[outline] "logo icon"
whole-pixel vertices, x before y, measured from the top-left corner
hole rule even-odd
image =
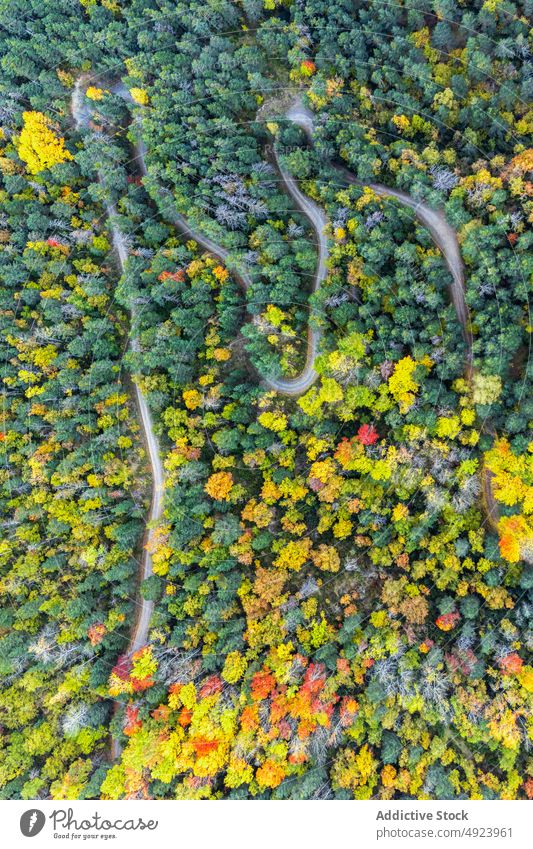
[[[24,812],[20,819],[20,829],[23,835],[27,837],[33,837],[40,833],[44,826],[46,821],[45,813],[37,809],[31,809]]]

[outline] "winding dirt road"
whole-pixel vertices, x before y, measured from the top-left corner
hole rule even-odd
[[[164,470],[161,462],[159,445],[154,432],[151,414],[145,398],[138,385],[134,383],[135,397],[140,416],[144,441],[148,452],[152,475],[152,486],[151,503],[147,521],[147,527],[144,537],[140,567],[139,582],[153,574],[152,565],[152,556],[149,550],[153,541],[155,525],[162,515],[164,484]],[[146,644],[149,625],[153,609],[153,601],[143,600],[136,606],[138,611],[130,638],[127,653],[132,654]],[[121,270],[123,274],[129,253],[120,229],[112,226],[113,246],[118,257]],[[111,203],[106,208],[111,223],[116,217],[116,208]],[[132,338],[129,345],[133,351],[140,351],[138,339]],[[132,318],[135,313],[132,308]]]
[[[141,581],[153,574],[152,565],[152,556],[149,550],[153,541],[154,531],[153,525],[157,523],[162,514],[164,483],[165,478],[157,438],[154,432],[152,417],[146,400],[138,385],[134,384],[136,402],[139,410],[144,442],[147,449],[151,469],[152,483],[151,503],[147,521],[147,529],[145,534],[140,567],[139,580]],[[145,644],[154,603],[143,599],[141,603],[137,605],[138,611],[128,646],[128,653],[132,654]],[[78,130],[87,129],[91,118],[84,89],[85,79],[79,78],[75,85],[71,104],[73,116]],[[110,223],[114,248],[123,274],[128,257],[128,250],[123,234],[113,222],[117,216],[117,211],[113,203],[107,203],[106,210]],[[133,351],[139,351],[139,341],[135,337],[130,340],[130,346]],[[131,309],[132,318],[136,318],[133,305]]]
[[[322,209],[300,191],[296,181],[281,165],[274,149],[271,150],[285,190],[292,198],[299,210],[308,220],[315,231],[318,260],[310,291],[317,292],[327,275],[327,260],[328,256],[327,239],[324,232],[327,224],[327,219]],[[161,190],[158,196],[168,202],[168,208],[161,210],[162,215],[182,236],[194,240],[197,244],[230,270],[241,287],[246,291],[253,282],[247,272],[236,267],[228,250],[212,241],[209,237],[192,228],[186,218],[173,209],[173,199],[171,193],[166,190]],[[298,378],[290,379],[264,377],[263,381],[272,390],[288,396],[297,396],[307,391],[317,378],[314,368],[320,336],[319,332],[309,325],[306,361],[304,368]],[[146,156],[147,150],[138,131],[134,145],[136,161],[142,175],[147,176]],[[127,88],[121,83],[116,83],[110,90],[129,103],[133,103],[132,98]]]
[[[134,384],[135,398],[141,420],[143,439],[148,453],[152,481],[151,502],[144,536],[138,576],[139,584],[153,574],[151,547],[154,537],[154,527],[162,515],[164,486],[164,474],[157,437],[155,436],[151,414],[145,398],[139,386]],[[143,598],[135,603],[137,610],[127,650],[130,656],[146,644],[150,621],[152,615],[154,602]],[[71,110],[78,131],[86,130],[89,126],[91,116],[85,95],[86,80],[81,78],[76,81],[71,102]],[[110,222],[114,249],[123,274],[128,258],[128,249],[122,233],[113,223],[117,215],[117,211],[113,203],[107,203],[106,212]],[[121,750],[119,742],[115,737],[111,739],[111,752],[113,760],[118,758]],[[129,345],[133,351],[139,351],[139,343],[137,338],[132,338]],[[130,313],[135,317],[134,306]]]
[[[336,170],[345,182],[361,186],[366,185],[380,196],[393,198],[414,211],[415,216],[429,231],[434,242],[440,250],[450,271],[453,283],[450,289],[450,295],[466,342],[468,362],[470,365],[472,358],[472,340],[469,313],[465,298],[465,282],[464,267],[456,233],[446,219],[442,211],[435,209],[420,201],[416,200],[406,193],[378,183],[363,184],[345,166],[336,165]],[[314,128],[314,115],[303,103],[301,99],[297,99],[287,111],[285,117],[297,124],[303,129],[310,143],[312,143]]]
[[[465,297],[465,272],[456,232],[446,219],[442,211],[433,208],[402,191],[377,183],[367,184],[380,196],[393,198],[405,206],[413,210],[416,218],[428,229],[434,242],[441,251],[452,277],[450,295],[462,332],[466,347],[465,370],[467,379],[471,382],[473,375],[473,340],[470,325],[470,316]],[[483,500],[488,523],[492,530],[497,530],[500,513],[498,504],[494,497],[492,486],[493,474],[484,466],[481,473]],[[286,111],[285,116],[303,129],[310,144],[313,144],[314,122],[314,115],[299,98]],[[345,166],[335,165],[336,170],[344,181],[350,184],[363,185]]]
[[[317,252],[317,263],[311,286],[311,293],[315,293],[320,288],[328,273],[327,265],[329,253],[325,231],[327,224],[327,218],[323,210],[309,198],[301,192],[296,179],[282,167],[275,149],[270,148],[282,184],[286,192],[292,199],[296,207],[309,221],[315,233],[315,241]],[[282,394],[293,396],[297,396],[307,391],[318,377],[314,367],[315,360],[318,353],[321,331],[310,323],[308,324],[306,362],[304,368],[298,377],[290,380],[273,380],[267,381],[271,388]]]
[[[456,233],[447,221],[443,213],[415,199],[403,192],[378,183],[373,183],[368,186],[381,196],[393,198],[413,211],[415,216],[429,231],[435,244],[440,248],[452,277],[450,295],[461,326],[467,349],[467,372],[471,375],[472,357],[472,340],[468,310],[465,299],[465,275]],[[140,581],[152,575],[152,558],[148,549],[153,538],[153,526],[160,519],[163,509],[164,473],[149,407],[139,386],[134,387],[152,473],[152,497],[139,574]],[[327,221],[325,212],[301,191],[295,178],[282,167],[275,150],[271,150],[283,187],[298,209],[308,220],[314,231],[317,250],[317,264],[311,287],[312,294],[318,290],[327,276],[328,246],[325,233]],[[229,269],[241,287],[245,290],[253,283],[246,271],[236,268],[228,251],[191,227],[186,219],[172,208],[173,199],[170,192],[161,189],[160,198],[168,202],[168,208],[159,212],[183,236],[191,239]],[[306,363],[300,375],[293,379],[262,378],[270,389],[287,396],[297,396],[307,391],[318,377],[314,367],[322,332],[309,322],[308,326]],[[153,602],[142,599],[137,604],[137,612],[127,652],[131,654],[147,643]],[[72,113],[78,130],[89,129],[91,115],[85,94],[89,79],[81,76],[76,82],[72,98]],[[314,117],[298,98],[283,116],[301,127],[312,144]],[[123,272],[127,261],[128,251],[123,235],[114,223],[117,213],[113,204],[109,203],[106,208],[112,234],[114,248]],[[484,499],[490,524],[495,526],[498,516],[498,508],[492,494],[489,474],[484,471],[483,480]],[[138,132],[134,150],[139,170],[143,176],[147,176],[145,146]],[[346,168],[337,164],[336,169],[344,182],[364,185]],[[132,104],[131,95],[122,83],[112,85],[112,91]],[[117,740],[112,739],[112,752],[114,759],[120,755],[120,746]],[[131,350],[139,350],[138,340],[131,339]]]

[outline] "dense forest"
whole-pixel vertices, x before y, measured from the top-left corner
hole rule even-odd
[[[533,458],[530,364],[533,191],[530,29],[532,3],[507,0],[365,0],[0,0],[0,523],[0,799],[533,799],[532,716]],[[164,468],[162,509],[155,512],[154,449]]]

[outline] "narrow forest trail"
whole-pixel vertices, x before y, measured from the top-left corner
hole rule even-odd
[[[315,232],[318,261],[310,290],[312,294],[319,289],[327,275],[328,248],[325,233],[327,218],[323,210],[301,192],[295,178],[282,168],[275,150],[271,149],[282,185],[301,213],[307,218]],[[248,272],[235,267],[228,250],[197,230],[192,228],[186,218],[172,208],[173,198],[168,190],[162,190],[159,197],[169,202],[169,209],[161,210],[162,214],[182,236],[193,240],[201,247],[229,269],[243,290],[247,289],[253,284]],[[321,333],[309,324],[307,334],[307,349],[305,366],[298,377],[290,379],[263,377],[263,381],[272,390],[288,396],[297,396],[307,391],[317,378],[314,365]],[[134,145],[135,158],[142,176],[147,176],[146,156],[147,150],[138,131]],[[130,104],[134,102],[127,88],[121,83],[116,83],[111,90]]]
[[[162,514],[164,482],[164,474],[158,441],[155,434],[151,414],[144,395],[139,386],[134,384],[136,402],[139,412],[143,438],[148,454],[152,476],[152,495],[140,565],[139,579],[143,580],[153,574],[151,554],[149,550],[154,536],[154,529],[150,526],[158,521]],[[138,611],[130,637],[127,653],[132,654],[145,644],[151,615],[153,608],[153,602],[142,599],[141,603],[137,605]],[[72,99],[72,113],[78,130],[87,129],[91,118],[82,86],[84,81],[80,78],[76,83]],[[119,261],[121,272],[124,273],[128,255],[128,250],[123,234],[113,222],[117,216],[117,209],[109,202],[106,206],[106,212],[109,219],[115,253]],[[130,341],[130,346],[133,351],[139,351],[139,341],[134,336]],[[131,312],[133,319],[136,315],[133,306]]]
[[[486,466],[484,466],[482,472],[483,501],[488,522],[492,530],[497,531],[500,517],[500,513],[498,505],[494,497],[492,486],[492,482],[494,475]]]
[[[154,431],[152,417],[144,395],[138,385],[134,384],[135,398],[140,417],[143,440],[147,450],[151,471],[152,486],[151,491],[151,500],[143,542],[138,574],[138,584],[153,574],[151,548],[154,538],[154,526],[161,517],[163,508],[164,474],[157,438]],[[136,614],[126,653],[131,656],[146,644],[154,603],[143,598],[136,598]],[[75,84],[71,102],[71,110],[78,131],[88,129],[91,118],[84,89],[85,80],[80,77]],[[107,203],[106,212],[110,222],[114,249],[119,262],[121,272],[124,273],[128,255],[128,250],[124,237],[119,228],[112,224],[118,212],[113,204]],[[120,756],[120,744],[116,738],[111,739],[111,755],[114,760]],[[130,341],[130,346],[133,351],[139,350],[139,341],[134,337]],[[134,306],[130,312],[134,318]],[[115,711],[119,708],[116,702]]]
[[[443,213],[401,191],[376,183],[366,184],[379,195],[392,198],[412,210],[418,221],[428,229],[434,242],[441,251],[452,276],[451,297],[467,348],[466,369],[468,376],[472,375],[472,339],[468,309],[465,298],[465,274],[456,232],[447,221]],[[134,385],[145,444],[148,450],[152,475],[152,497],[138,579],[143,580],[152,574],[152,558],[149,550],[154,532],[152,527],[162,515],[163,505],[164,475],[159,448],[147,402],[139,387]],[[311,293],[317,292],[326,277],[329,254],[326,231],[327,219],[324,210],[301,192],[297,180],[282,167],[276,152],[271,149],[282,186],[314,230],[317,253],[317,264],[311,287]],[[168,208],[159,212],[185,238],[192,239],[203,249],[228,268],[244,291],[251,286],[252,280],[245,270],[235,268],[229,251],[190,226],[186,218],[172,208],[173,198],[168,190],[162,189],[159,198],[168,201]],[[263,378],[263,382],[272,390],[290,397],[299,396],[310,388],[317,378],[315,363],[322,332],[308,322],[306,363],[300,375],[292,379]],[[154,603],[141,598],[136,604],[136,614],[127,651],[130,655],[146,644]],[[85,95],[88,79],[82,76],[76,81],[72,97],[71,110],[78,130],[89,129],[91,115]],[[303,128],[311,144],[314,130],[314,115],[298,98],[285,112],[284,117]],[[106,208],[113,240],[113,245],[123,273],[129,252],[123,235],[114,222],[117,212],[113,204],[107,203]],[[482,474],[483,498],[491,527],[496,525],[499,513],[491,488],[491,473],[484,469]],[[148,176],[146,161],[146,148],[138,132],[134,147],[136,160],[141,176]],[[344,166],[336,165],[336,169],[344,182],[365,186]],[[113,85],[111,91],[131,104],[133,99],[126,87],[120,82]],[[121,750],[118,739],[112,738],[112,757],[119,758]],[[131,350],[138,350],[138,340],[131,339]]]
[[[465,370],[467,379],[471,382],[473,375],[473,341],[470,323],[470,317],[465,295],[465,273],[456,231],[448,222],[443,212],[413,198],[405,192],[377,183],[364,184],[344,166],[336,165],[335,168],[344,182],[361,186],[366,185],[381,196],[393,198],[405,206],[413,210],[415,217],[428,229],[434,242],[441,251],[452,277],[450,295],[462,332],[466,347]],[[285,117],[302,128],[310,144],[312,144],[315,125],[315,116],[303,103],[301,98],[297,98],[285,113]],[[483,501],[489,526],[496,531],[500,515],[499,508],[493,494],[492,483],[493,474],[484,465],[481,472]]]
[[[345,182],[370,188],[378,195],[395,199],[405,206],[413,210],[415,216],[429,231],[434,242],[441,251],[451,274],[453,283],[450,289],[450,295],[461,326],[467,349],[467,369],[471,370],[472,354],[472,338],[469,313],[465,298],[465,274],[456,232],[446,219],[443,212],[413,198],[409,194],[379,183],[365,184],[344,166],[333,166]],[[311,144],[313,140],[314,126],[314,115],[299,98],[290,107],[284,116],[302,128]]]

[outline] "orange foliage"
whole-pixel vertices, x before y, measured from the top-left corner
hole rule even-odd
[[[258,706],[256,705],[249,705],[244,708],[241,714],[240,720],[242,731],[250,731],[257,727],[259,721]]]
[[[267,759],[257,771],[256,778],[260,787],[267,788],[274,788],[278,786],[284,778],[286,774],[285,768],[281,765],[270,759]]]
[[[256,701],[262,700],[268,696],[275,686],[275,678],[271,673],[265,672],[258,672],[253,677],[251,686],[252,698]]]
[[[124,728],[124,732],[127,736],[131,736],[142,728],[142,721],[138,718],[139,708],[131,705],[126,706],[126,723]]]
[[[219,748],[219,741],[215,740],[210,740],[204,737],[199,737],[191,739],[191,744],[198,757],[203,757]]]
[[[91,643],[91,645],[95,646],[99,644],[103,638],[106,633],[106,628],[104,624],[100,623],[95,623],[88,628],[87,634]]]
[[[183,707],[179,715],[178,722],[183,727],[187,727],[191,722],[193,713],[191,709]]]
[[[517,673],[521,671],[523,665],[523,661],[517,653],[511,653],[500,659],[499,664],[502,671],[506,674],[510,674]]]
[[[228,500],[233,484],[233,475],[229,472],[216,472],[210,476],[205,486],[205,490],[214,500]]]
[[[448,631],[452,630],[460,619],[460,614],[455,612],[444,614],[439,616],[436,621],[436,624],[439,629],[443,631]]]
[[[499,545],[501,554],[507,561],[512,563],[517,562],[520,558],[520,543],[530,538],[530,530],[526,520],[521,514],[509,517],[505,517],[501,519],[498,526],[500,534]]]

